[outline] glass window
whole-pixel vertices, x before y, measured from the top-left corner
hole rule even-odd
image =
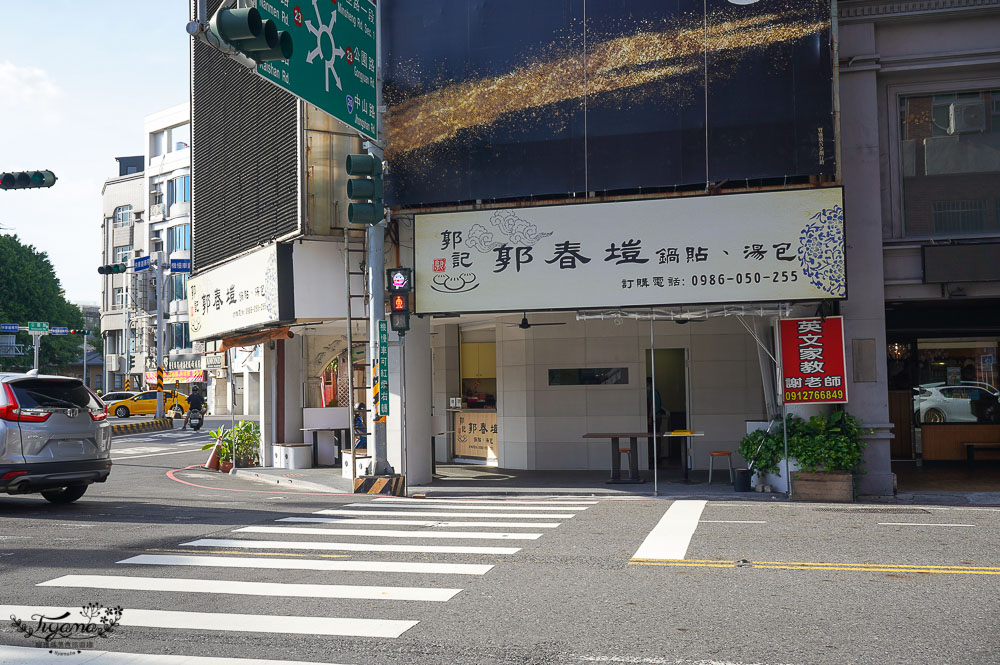
[[[548,382],[550,386],[563,385],[623,385],[628,384],[628,368],[581,368],[577,369],[548,369]]]
[[[190,244],[190,224],[181,224],[168,229],[168,253],[179,251],[188,251],[191,249]]]
[[[189,274],[185,273],[174,273],[170,275],[170,284],[168,287],[170,300],[187,300],[187,286]]]
[[[112,309],[123,309],[125,300],[124,295],[124,287],[113,288],[113,300]]]
[[[919,339],[917,343],[917,385],[914,389],[914,412],[917,423],[959,423],[1000,424],[1000,415],[997,354],[999,338],[995,337],[972,338]]]
[[[168,207],[177,203],[190,201],[190,175],[179,177],[168,181],[168,199],[167,201]]]
[[[909,236],[952,236],[1000,232],[1000,90],[979,90],[938,94],[901,96],[899,100],[900,135],[900,162],[902,177],[904,235]]]
[[[170,148],[171,152],[185,149],[190,146],[190,125],[186,123],[174,127],[170,129]]]
[[[150,158],[156,157],[162,155],[166,152],[167,132],[168,131],[164,130],[150,135]]]
[[[169,342],[170,348],[185,349],[191,347],[188,325],[187,323],[171,323],[169,326]]]
[[[114,218],[113,227],[119,227],[128,226],[132,220],[132,213],[133,207],[130,205],[126,205],[117,207],[114,212]]]
[[[114,263],[128,263],[131,257],[132,246],[115,246],[113,251],[114,259]]]

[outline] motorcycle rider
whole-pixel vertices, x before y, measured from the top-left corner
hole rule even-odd
[[[189,420],[192,412],[196,409],[201,411],[205,402],[204,398],[200,393],[200,388],[196,385],[192,389],[192,393],[188,398],[189,410],[185,417],[182,429],[187,429]]]

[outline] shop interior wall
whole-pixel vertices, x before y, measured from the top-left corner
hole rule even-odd
[[[448,432],[450,428],[450,419],[448,415],[448,398],[460,396],[460,366],[459,327],[455,324],[435,325],[430,334],[432,382],[431,432],[435,439],[435,450],[434,457],[436,462],[443,463],[448,461],[451,436]]]
[[[500,467],[538,469],[607,469],[610,463],[608,441],[583,439],[586,432],[646,431],[645,357],[650,347],[649,321],[576,321],[573,314],[537,314],[530,317],[533,322],[562,322],[566,325],[522,329],[505,324],[518,322],[519,316],[502,317],[497,324],[498,411]],[[694,468],[707,468],[708,450],[735,450],[746,429],[746,421],[764,418],[763,397],[755,343],[734,318],[719,318],[685,324],[656,321],[654,332],[655,348],[681,348],[690,350],[690,393],[689,426],[706,434],[695,441]],[[572,386],[548,386],[549,368],[625,367],[629,374],[628,385]],[[640,454],[640,464],[645,466],[645,456]]]

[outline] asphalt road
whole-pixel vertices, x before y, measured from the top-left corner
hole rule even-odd
[[[176,431],[115,438],[115,466],[108,484],[93,486],[77,504],[56,507],[35,496],[0,498],[0,616],[56,615],[92,603],[123,608],[120,623],[111,634],[75,651],[23,650],[43,642],[20,633],[6,620],[0,627],[0,664],[139,663],[135,654],[157,654],[148,664],[196,665],[169,655],[215,657],[196,664],[285,662],[442,664],[523,663],[729,664],[994,664],[1000,645],[994,626],[998,615],[1000,508],[832,505],[727,501],[616,500],[581,497],[413,501],[287,491],[201,468],[207,434]],[[123,654],[119,660],[93,653],[102,650]]]

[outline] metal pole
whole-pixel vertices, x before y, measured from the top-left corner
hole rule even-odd
[[[39,353],[40,341],[42,334],[38,332],[32,332],[34,352],[33,350],[34,360],[33,367],[36,372],[39,368]]]
[[[83,336],[83,348],[82,371],[82,380],[85,386],[87,383],[87,337],[86,332]]]
[[[401,441],[402,445],[401,466],[401,472],[403,476],[404,490],[404,497],[406,494],[406,477],[408,465],[407,452],[406,423],[405,388],[406,383],[405,378],[405,369],[406,365],[405,356],[405,332],[399,332],[400,353],[401,357],[400,364],[400,383],[399,390],[401,409]]]
[[[779,387],[778,391],[781,397],[782,425],[784,449],[785,475],[787,485],[786,496],[791,498],[791,480],[789,468],[787,429],[787,417],[786,402],[784,398],[784,394],[782,356],[782,352],[780,346],[780,322],[782,317],[779,311],[778,320],[777,349],[776,360],[778,371],[778,379],[783,383]]]
[[[370,301],[369,308],[369,356],[372,360],[372,368],[376,367],[375,363],[379,362],[379,333],[378,322],[384,319],[385,301],[384,266],[384,228],[382,224],[368,227],[368,272]],[[392,473],[392,467],[388,464],[387,453],[386,422],[382,419],[376,419],[376,407],[369,410],[368,421],[372,439],[369,444],[374,466],[372,473],[377,474]],[[386,386],[380,386],[380,390],[386,390]]]
[[[156,346],[155,365],[157,368],[162,364],[163,352],[163,329],[164,325],[163,316],[162,298],[164,277],[163,252],[157,252],[156,271],[155,299],[156,315]],[[164,418],[164,400],[162,390],[157,390],[157,397],[156,418]]]
[[[650,355],[652,388],[652,392],[650,396],[652,412],[653,444],[654,457],[653,462],[654,495],[658,495],[658,458],[657,429],[656,425],[657,415],[655,395],[656,395],[655,358],[654,325],[654,313],[651,308],[650,319]]]
[[[236,456],[235,425],[235,413],[237,402],[237,398],[235,390],[235,378],[233,370],[235,357],[234,348],[230,347],[227,351],[227,356],[228,374],[232,398],[231,399],[232,404],[230,409],[231,413],[232,433],[231,432],[232,446],[232,460],[233,466],[230,473],[235,473],[237,466]]]

